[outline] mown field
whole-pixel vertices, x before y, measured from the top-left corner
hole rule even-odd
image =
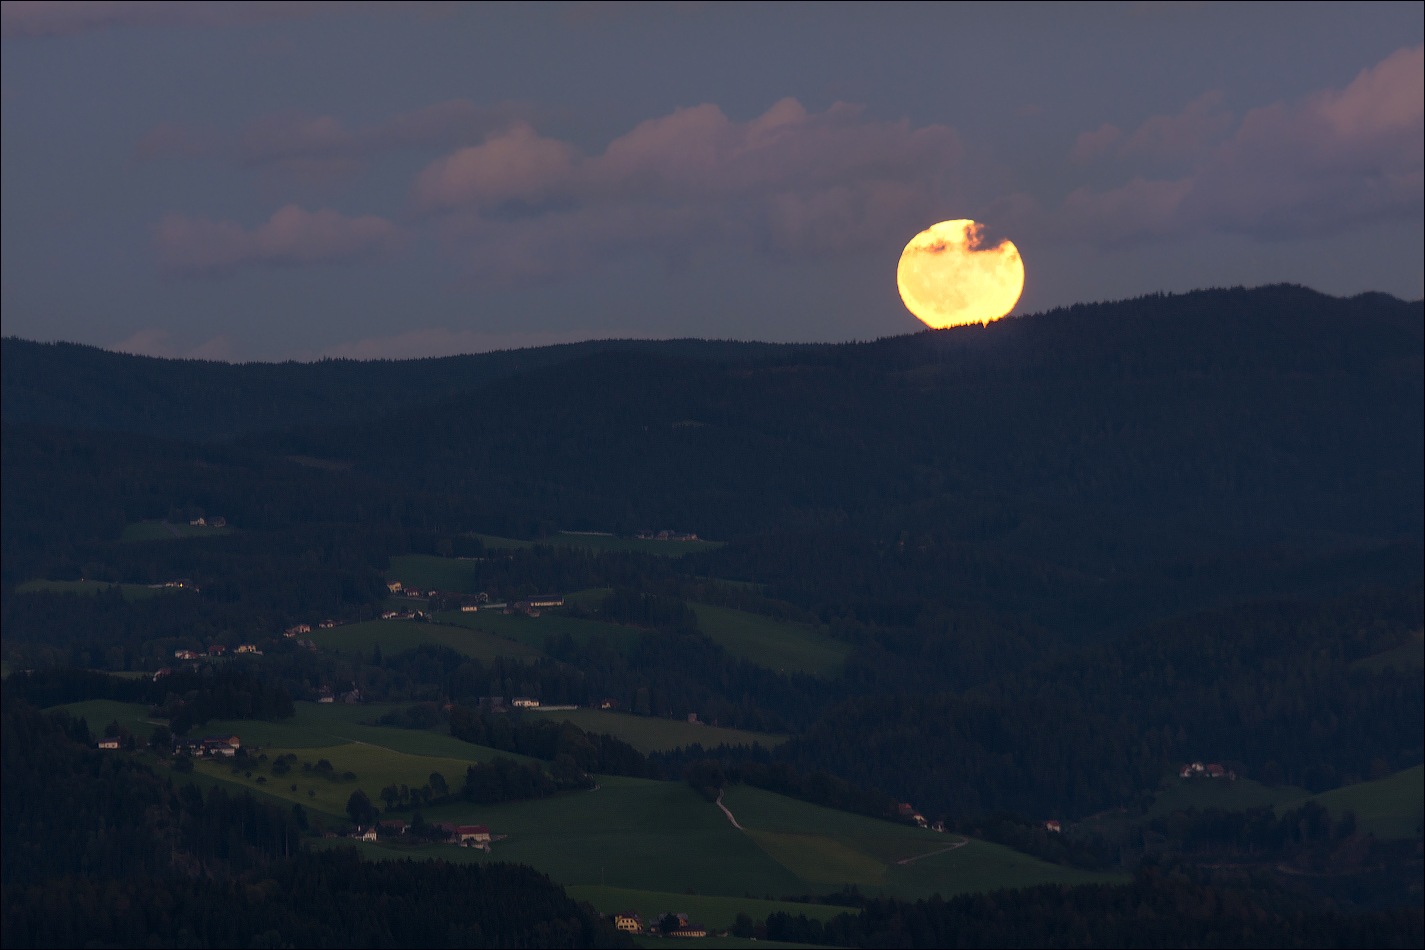
[[[787,740],[788,736],[693,724],[680,720],[656,718],[596,709],[533,711],[525,715],[546,717],[558,721],[568,720],[587,732],[612,735],[632,745],[641,752],[668,751],[697,743],[708,749],[721,744],[736,745],[758,743],[769,749]]]
[[[801,672],[828,677],[840,674],[851,645],[831,638],[812,626],[781,621],[761,615],[719,606],[692,603],[701,630],[731,654],[766,668],[786,672]]]
[[[539,656],[542,651],[537,647],[491,633],[487,629],[441,623],[394,620],[377,620],[314,630],[308,637],[321,648],[337,653],[357,652],[370,656],[378,644],[385,655],[392,655],[427,643],[447,646],[464,655],[488,664],[497,657],[516,658],[531,658]]]
[[[217,527],[167,523],[159,521],[144,521],[126,525],[121,536],[121,541],[130,542],[218,536],[232,533],[233,529],[227,526]]]
[[[145,600],[163,593],[173,593],[182,592],[183,588],[153,588],[140,584],[114,584],[106,582],[86,580],[66,581],[34,579],[16,586],[15,593],[25,593],[37,591],[49,591],[64,593],[94,594],[118,588],[126,601]]]

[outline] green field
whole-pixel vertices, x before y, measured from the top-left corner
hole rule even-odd
[[[140,584],[113,584],[108,582],[84,580],[74,581],[63,581],[35,579],[16,586],[16,593],[23,593],[35,591],[50,591],[62,593],[94,594],[117,587],[126,601],[146,600],[162,592],[177,592],[183,588],[153,588]]]
[[[593,638],[601,638],[614,648],[623,651],[635,644],[647,631],[637,628],[545,611],[538,618],[519,614],[506,614],[498,610],[482,610],[468,613],[456,610],[441,612],[434,616],[438,622],[485,632],[496,637],[522,644],[537,653],[542,653],[547,640],[568,635],[577,643],[584,644]]]
[[[445,645],[466,656],[488,663],[497,657],[516,658],[530,658],[539,656],[541,651],[537,648],[478,629],[441,623],[393,620],[376,620],[315,630],[308,637],[320,647],[338,653],[360,652],[369,656],[378,644],[385,655],[391,655],[426,644]]]
[[[479,563],[471,560],[424,555],[407,555],[390,557],[390,568],[384,573],[387,581],[399,581],[406,585],[423,588],[474,594],[480,592],[474,580]]]
[[[663,541],[563,532],[536,541],[522,540],[481,534],[474,535],[489,549],[523,549],[541,545],[576,548],[600,552],[638,552],[670,557],[680,557],[686,554],[715,549],[722,546],[722,542],[701,540],[691,541]]]
[[[766,668],[781,671],[797,671],[823,676],[835,676],[841,672],[850,649],[849,644],[833,639],[809,625],[779,621],[769,617],[729,608],[692,603],[701,630],[731,654]]]
[[[1303,804],[1308,797],[1314,799],[1336,816],[1347,809],[1356,813],[1358,828],[1383,839],[1408,839],[1420,837],[1425,819],[1422,803],[1425,799],[1425,766],[1418,765],[1380,780],[1355,784],[1281,804],[1277,813]]]
[[[632,745],[644,754],[656,751],[666,751],[699,743],[705,748],[711,748],[724,743],[734,745],[759,743],[769,750],[787,740],[787,735],[768,734],[689,723],[683,720],[656,718],[596,709],[547,711],[533,710],[526,715],[540,716],[558,721],[569,720],[586,732],[612,735]]]
[[[725,794],[724,803],[761,848],[807,883],[813,892],[824,893],[853,883],[864,892],[895,894],[909,899],[1048,883],[1072,884],[1125,879],[1122,875],[1096,874],[1045,862],[1002,846],[816,806],[747,786],[732,786]]]
[[[143,521],[126,525],[121,536],[121,541],[130,542],[218,536],[232,533],[233,529],[229,527],[198,526],[185,524],[172,524],[160,521]]]
[[[426,820],[487,824],[501,839],[491,854],[445,845],[414,848],[395,842],[360,845],[368,857],[443,857],[463,861],[503,860],[530,864],[599,904],[651,913],[674,909],[702,916],[705,925],[726,926],[740,909],[759,919],[778,907],[751,897],[825,893],[853,883],[868,893],[918,897],[1050,882],[1076,883],[1110,878],[1048,864],[992,844],[965,839],[822,808],[741,785],[728,790],[725,801],[746,830],[735,829],[720,810],[684,783],[600,776],[593,791],[556,794],[544,799],[483,806],[457,801],[424,809]],[[190,777],[173,774],[174,780],[249,790],[269,800],[300,803],[329,824],[343,822],[346,800],[357,787],[378,803],[380,789],[390,784],[424,785],[434,770],[459,789],[467,764],[501,754],[439,733],[361,725],[393,707],[386,705],[303,704],[293,718],[279,722],[211,722],[195,731],[201,734],[237,733],[252,752],[269,758],[235,774],[229,761],[199,761]],[[144,706],[93,701],[65,707],[86,717],[96,731],[115,718],[144,736],[151,727]],[[325,757],[337,773],[354,772],[355,780],[324,779],[302,768]],[[285,776],[271,776],[271,761],[289,751],[297,757],[295,769]],[[836,914],[837,908],[798,905],[796,911],[819,916]],[[350,844],[346,839],[325,839],[315,844],[324,847]]]
[[[1391,650],[1358,660],[1351,664],[1351,669],[1362,669],[1377,673],[1382,672],[1387,666],[1394,667],[1398,672],[1419,671],[1425,668],[1425,640],[1420,632],[1416,632],[1409,641]]]
[[[56,707],[66,711],[75,719],[84,718],[90,731],[96,736],[102,736],[105,728],[111,723],[116,721],[139,739],[146,740],[150,737],[155,725],[167,721],[150,718],[147,705],[125,703],[108,700],[90,700]]]
[[[1199,778],[1184,780],[1174,774],[1164,780],[1164,784],[1147,816],[1154,818],[1182,809],[1195,808],[1199,810],[1214,808],[1229,811],[1240,811],[1263,806],[1277,806],[1301,800],[1311,794],[1305,789],[1287,785],[1267,786],[1250,779],[1240,778],[1234,781]]]

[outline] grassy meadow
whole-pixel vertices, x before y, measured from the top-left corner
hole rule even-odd
[[[697,743],[707,749],[722,744],[734,745],[759,743],[769,749],[785,741],[788,736],[694,724],[681,720],[647,717],[605,710],[579,709],[573,710],[529,711],[526,716],[540,716],[558,721],[569,720],[586,732],[612,735],[630,744],[645,754],[657,751],[667,751]]]
[[[823,676],[834,676],[840,673],[850,649],[849,644],[833,639],[812,626],[776,620],[770,617],[729,608],[702,604],[692,604],[701,630],[731,654],[766,668],[786,672],[801,672]]]
[[[1337,816],[1346,809],[1356,813],[1358,829],[1369,832],[1378,838],[1403,840],[1420,837],[1425,817],[1425,765],[1418,765],[1379,780],[1354,784],[1279,805],[1278,812],[1300,806],[1308,797],[1313,798]]]
[[[321,648],[337,653],[359,652],[369,656],[378,644],[385,655],[392,655],[427,643],[447,646],[466,656],[488,663],[497,657],[518,658],[534,658],[543,652],[537,647],[492,633],[487,629],[441,623],[394,620],[374,620],[313,631],[308,637]]]
[[[839,909],[808,904],[787,908],[767,903],[767,898],[834,891],[852,883],[867,893],[917,897],[1052,882],[1073,883],[1110,878],[1052,865],[995,845],[827,809],[745,786],[730,787],[724,799],[745,830],[734,828],[717,806],[683,783],[599,776],[597,789],[488,806],[456,801],[423,809],[426,820],[486,824],[499,836],[492,854],[447,845],[411,846],[395,841],[359,845],[370,858],[443,857],[461,861],[517,861],[537,868],[603,909],[633,908],[648,915],[667,910],[687,911],[709,926],[726,927],[740,910],[758,919],[777,909],[831,917]],[[194,731],[199,734],[237,733],[252,755],[267,756],[234,773],[232,762],[199,760],[188,776],[173,773],[174,781],[248,791],[270,801],[301,804],[329,826],[345,822],[345,801],[357,787],[378,804],[380,789],[390,784],[425,785],[436,771],[458,790],[468,764],[503,754],[435,732],[365,725],[394,706],[300,703],[293,718],[279,722],[211,722]],[[95,732],[114,719],[144,737],[153,727],[143,705],[93,701],[65,706],[73,715],[84,715]],[[293,770],[283,777],[271,774],[272,762],[289,751],[297,757]],[[603,712],[585,727],[606,731],[609,719],[657,722]],[[303,766],[329,760],[336,778],[326,779]],[[347,846],[349,839],[317,839],[314,847]],[[168,768],[149,752],[140,754],[162,772]],[[706,737],[709,727],[689,727]]]

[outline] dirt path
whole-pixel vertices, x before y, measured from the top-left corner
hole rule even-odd
[[[944,848],[924,854],[900,860],[896,862],[899,865],[905,865],[921,859],[955,850],[969,844],[967,837],[956,843]]]
[[[720,789],[716,803],[725,815],[733,827],[741,831],[745,831],[728,808],[722,802],[724,792]]]

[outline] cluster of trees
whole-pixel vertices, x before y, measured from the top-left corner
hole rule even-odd
[[[760,927],[749,919],[738,921],[737,935],[824,946],[932,948],[1001,946],[1040,947],[1416,947],[1425,939],[1425,919],[1419,906],[1345,915],[1256,882],[1216,879],[1195,870],[1145,866],[1131,884],[1070,886],[1052,885],[911,902],[893,898],[868,899],[858,914],[842,914],[826,922],[783,912],[773,913]]]
[[[896,815],[896,800],[874,789],[867,789],[824,771],[802,773],[787,763],[773,760],[773,755],[759,745],[732,748],[725,745],[706,752],[697,744],[670,754],[654,755],[650,759],[676,775],[677,764],[682,764],[681,772],[689,785],[701,791],[712,801],[727,784],[745,784],[827,807],[880,818]]]
[[[557,791],[590,789],[594,784],[592,778],[578,768],[566,754],[555,758],[550,772],[546,773],[538,762],[523,764],[499,755],[487,763],[476,763],[467,768],[462,794],[466,800],[479,804],[493,804],[501,802],[544,797]]]
[[[461,706],[450,709],[451,735],[468,742],[558,763],[565,759],[580,771],[640,778],[662,778],[662,772],[632,746],[608,734],[597,735],[585,732],[567,720],[561,722],[545,719],[528,721],[501,714],[487,714]]]
[[[248,670],[208,668],[204,673],[181,669],[160,679],[119,677],[84,669],[58,667],[29,671],[19,671],[5,680],[4,692],[41,708],[95,699],[149,704],[153,715],[168,719],[170,732],[183,736],[193,725],[201,725],[212,719],[283,719],[295,714],[291,696],[283,686],[270,684],[265,678]]]
[[[608,948],[633,947],[635,943],[586,905],[577,904],[545,876],[528,867],[508,864],[453,864],[442,861],[363,862],[355,852],[321,852],[271,862],[255,873],[230,877],[195,875],[116,877],[63,876],[32,883],[5,883],[0,898],[0,915],[8,945],[35,947],[116,946],[191,947],[389,946],[398,947],[469,946]]]
[[[230,873],[259,867],[267,860],[292,854],[299,848],[302,814],[242,796],[231,796],[215,786],[205,797],[194,785],[175,790],[131,757],[92,751],[86,725],[60,712],[45,714],[7,692],[3,700],[3,745],[0,749],[0,782],[6,793],[0,797],[0,864],[6,884],[81,873],[98,877],[171,873],[190,867]]]

